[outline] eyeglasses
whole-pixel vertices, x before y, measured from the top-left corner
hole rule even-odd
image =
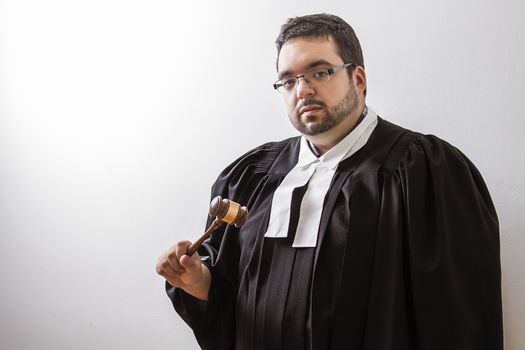
[[[294,76],[286,76],[281,79],[277,81],[273,84],[274,89],[282,93],[288,93],[294,90],[298,83],[300,78],[303,78],[310,88],[314,88],[330,80],[331,75],[336,73],[343,69],[353,65],[353,63],[347,63],[342,65],[328,68],[319,69],[306,73],[302,75]]]

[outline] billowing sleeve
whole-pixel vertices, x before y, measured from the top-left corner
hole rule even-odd
[[[237,290],[240,249],[238,238],[238,229],[232,225],[222,225],[198,250],[202,261],[210,270],[212,278],[208,301],[201,301],[187,294],[182,290],[166,283],[166,291],[175,309],[180,316],[192,329],[198,342],[202,349],[235,349],[235,299]],[[254,191],[265,179],[268,171],[281,148],[280,144],[268,143],[251,150],[236,160],[223,171],[212,186],[211,197],[220,196],[230,199],[243,205],[249,205]],[[210,225],[213,218],[208,218],[206,228]]]
[[[456,349],[497,350],[502,349],[501,282],[498,221],[495,209],[486,186],[479,172],[466,156],[453,146],[433,136],[419,136],[408,148],[391,178],[389,186],[394,187],[402,194],[403,222],[399,224],[403,229],[403,241],[407,307],[409,318],[414,325],[413,344],[420,350]]]

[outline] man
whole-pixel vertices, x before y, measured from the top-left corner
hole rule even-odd
[[[277,66],[279,80],[273,86],[282,93],[290,120],[302,136],[263,145],[246,153],[223,171],[212,188],[212,196],[220,195],[247,206],[251,212],[243,228],[224,226],[191,257],[185,254],[190,242],[179,242],[160,257],[156,271],[167,279],[166,288],[176,310],[192,328],[203,349],[340,349],[403,350],[502,349],[502,332],[498,222],[490,196],[478,171],[460,151],[436,137],[421,135],[394,125],[380,118],[365,104],[366,78],[360,45],[351,26],[336,16],[321,14],[288,19],[277,40],[278,55]]]

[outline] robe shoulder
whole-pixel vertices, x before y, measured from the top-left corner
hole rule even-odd
[[[431,134],[427,135],[401,128],[392,124],[384,122],[401,131],[401,135],[391,149],[381,166],[383,176],[393,175],[399,179],[404,180],[406,185],[411,184],[430,186],[436,191],[457,196],[450,198],[466,205],[470,202],[475,201],[483,205],[492,220],[497,224],[497,214],[487,187],[480,172],[474,164],[463,152],[453,145],[437,136]],[[405,191],[415,190],[413,186],[410,188],[406,186]]]
[[[213,185],[211,191],[212,197],[218,195],[234,200],[239,199],[238,195],[254,189],[258,184],[262,178],[270,172],[275,173],[287,173],[295,165],[300,142],[300,137],[293,137],[281,141],[265,143],[247,152],[235,160],[224,169],[219,175]]]

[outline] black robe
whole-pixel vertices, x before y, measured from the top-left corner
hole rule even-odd
[[[305,188],[297,188],[293,194],[289,238],[263,238],[268,223],[273,192],[297,161],[300,137],[263,145],[247,153],[224,170],[212,187],[212,197],[219,195],[247,206],[250,212],[247,222],[240,230],[225,224],[198,250],[213,275],[208,302],[202,302],[169,285],[167,291],[177,311],[193,330],[202,349],[277,349],[428,350],[498,350],[503,348],[498,220],[484,180],[472,163],[456,148],[434,136],[422,135],[399,127],[379,118],[378,125],[363,148],[339,164],[324,202],[317,248],[291,248],[299,204]]]

